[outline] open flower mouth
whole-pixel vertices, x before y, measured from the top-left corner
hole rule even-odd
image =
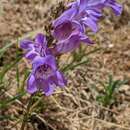
[[[80,24],[75,21],[66,21],[56,27],[54,33],[55,38],[58,40],[63,40],[67,39],[74,33],[79,32],[83,30]]]
[[[42,79],[40,78],[46,79],[51,75],[52,75],[53,72],[51,67],[47,64],[46,64],[39,66],[36,71],[35,74],[35,75],[37,79]]]
[[[61,40],[65,39],[69,37],[73,30],[72,27],[72,23],[69,21],[67,21],[63,23],[59,25],[58,25],[54,33],[55,37],[59,40]]]

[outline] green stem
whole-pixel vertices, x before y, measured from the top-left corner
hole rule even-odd
[[[29,114],[32,103],[32,99],[33,95],[31,95],[29,99],[28,105],[27,106],[26,113],[24,115],[22,123],[21,128],[20,130],[25,130],[26,123],[28,119]]]

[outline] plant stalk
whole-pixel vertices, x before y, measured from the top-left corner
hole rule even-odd
[[[31,95],[29,99],[26,111],[24,115],[22,123],[21,128],[20,130],[25,130],[26,122],[27,122],[30,111],[30,110],[32,103],[32,99],[33,95]]]

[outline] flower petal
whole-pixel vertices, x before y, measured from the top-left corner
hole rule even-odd
[[[46,58],[46,63],[51,66],[53,70],[56,70],[57,69],[55,57],[51,55],[48,55]]]
[[[88,4],[87,2],[88,7],[97,7],[97,8],[103,5],[106,0],[87,0]]]
[[[89,38],[87,35],[83,35],[82,33],[80,40],[82,40],[80,41],[88,45],[89,44],[94,44]]]
[[[99,19],[102,15],[100,10],[88,10],[86,11],[89,16],[92,20],[96,22],[96,21],[100,20]]]
[[[55,27],[54,30],[53,35],[57,40],[61,40],[65,39],[69,37],[73,30],[72,29],[72,25],[71,21],[67,20],[65,21],[61,24]]]
[[[37,89],[35,81],[35,79],[34,75],[30,74],[30,75],[27,82],[27,92],[31,94],[35,93],[38,89]]]
[[[56,73],[57,79],[57,85],[61,87],[65,87],[63,86],[67,85],[67,80],[65,80],[65,78],[63,74],[61,72],[57,71]]]
[[[79,13],[80,13],[85,10],[87,6],[87,2],[89,1],[86,0],[78,0],[79,8]]]
[[[46,38],[42,33],[38,33],[35,38],[35,43],[40,46],[46,48],[47,46],[47,42]]]
[[[46,96],[50,96],[53,92],[55,88],[54,85],[53,85],[47,80],[41,79],[37,79],[36,81],[37,89],[38,87],[39,91],[44,92],[44,93]]]
[[[35,59],[34,58],[32,65],[33,63],[33,72],[35,73],[38,67],[44,65],[45,64],[49,65],[52,69],[52,71],[55,71],[57,68],[56,64],[55,57],[51,55],[48,55],[44,57],[38,56],[36,56]]]
[[[71,8],[67,10],[62,14],[62,15],[53,22],[53,26],[55,27],[61,24],[65,21],[67,20],[68,22],[68,18],[70,21],[76,14],[78,10],[75,8]]]
[[[75,20],[71,21],[69,20],[64,21],[62,24],[61,24],[54,28],[53,36],[58,40],[64,40],[70,37],[70,35],[71,35],[76,32],[79,31],[80,32],[84,32],[84,30],[80,23],[79,22]]]
[[[116,15],[120,15],[122,11],[122,6],[119,4],[115,2],[117,1],[113,0],[107,0],[106,2],[106,6],[111,7],[114,12]]]
[[[32,60],[37,56],[40,55],[38,53],[32,50],[32,51],[27,52],[27,54],[25,56],[27,59]]]
[[[71,38],[63,40],[58,42],[55,48],[58,53],[64,53],[72,51],[79,46],[80,42],[80,38],[79,34],[75,34],[77,35],[73,35],[69,37]]]
[[[87,26],[91,28],[93,32],[97,32],[98,30],[96,22],[91,19],[92,18],[87,17],[83,19],[82,18],[83,23]]]
[[[45,92],[45,95],[48,96],[52,95],[55,89],[56,88],[54,84],[49,84],[48,91]]]
[[[20,43],[20,48],[27,50],[30,50],[34,44],[33,45],[33,41],[26,39],[25,40],[21,40]]]

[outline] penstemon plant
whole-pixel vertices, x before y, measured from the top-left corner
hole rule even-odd
[[[61,14],[57,19],[52,22],[53,29],[52,31],[52,35],[56,42],[54,46],[48,46],[46,37],[42,33],[38,33],[35,38],[34,40],[25,39],[21,40],[20,45],[21,48],[25,50],[25,58],[29,60],[32,66],[32,71],[27,81],[27,92],[33,95],[37,92],[41,92],[45,94],[47,96],[52,95],[55,90],[58,86],[62,88],[67,85],[67,82],[62,72],[59,71],[57,64],[57,56],[62,55],[62,54],[74,51],[76,48],[80,47],[80,44],[83,43],[87,45],[92,45],[94,42],[90,40],[88,36],[86,34],[86,29],[89,28],[95,33],[98,31],[98,22],[102,16],[102,10],[107,7],[110,7],[114,12],[117,16],[121,14],[122,10],[122,6],[115,1],[117,0],[77,0],[68,4],[68,9]],[[23,130],[24,129],[24,125],[22,125],[21,129]]]

